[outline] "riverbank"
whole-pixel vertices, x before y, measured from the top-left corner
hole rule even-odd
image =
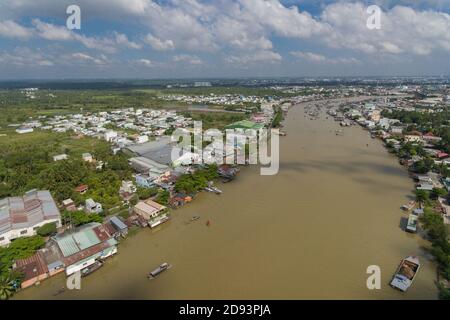
[[[241,171],[235,182],[218,186],[224,193],[220,196],[201,192],[194,202],[175,211],[171,221],[155,230],[145,229],[121,244],[119,253],[94,274],[83,279],[81,291],[68,291],[56,297],[52,295],[66,282],[63,275],[45,281],[38,287],[28,289],[18,294],[18,299],[275,299],[436,299],[437,291],[434,285],[435,267],[423,249],[428,243],[402,232],[398,224],[401,205],[409,199],[412,186],[404,170],[392,156],[387,155],[380,142],[372,140],[365,132],[355,127],[349,128],[343,136],[334,135],[338,124],[323,117],[313,121],[304,118],[304,104],[290,108],[283,129],[288,135],[280,139],[280,173],[274,176],[259,176],[259,167],[249,166]],[[401,258],[410,254],[418,254],[423,262],[423,267],[410,291],[404,294],[390,288],[388,283]],[[382,289],[370,291],[366,286],[366,267],[375,264],[382,269]],[[154,281],[146,281],[147,273],[165,260],[174,267]],[[200,215],[200,220],[188,224],[192,215]],[[205,227],[206,220],[211,220],[211,227]]]

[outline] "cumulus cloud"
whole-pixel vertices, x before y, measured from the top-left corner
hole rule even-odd
[[[32,32],[33,31],[28,28],[22,26],[11,20],[8,20],[4,21],[0,21],[0,36],[11,38],[15,38],[24,39],[30,38],[32,36]]]
[[[156,37],[155,37],[150,33],[145,36],[144,41],[144,42],[148,44],[154,49],[158,51],[162,51],[175,49],[174,48],[174,44],[172,40],[162,40]]]

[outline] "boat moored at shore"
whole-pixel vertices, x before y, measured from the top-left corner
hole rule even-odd
[[[420,267],[420,263],[418,257],[410,256],[403,259],[394,276],[390,284],[394,288],[398,289],[405,292],[410,288],[418,272]]]

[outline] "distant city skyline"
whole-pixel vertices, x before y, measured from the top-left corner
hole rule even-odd
[[[324,0],[163,0],[159,1],[145,0],[3,0],[0,4],[0,79],[157,79],[182,78],[301,77],[390,76],[450,76],[450,1],[440,0],[415,1],[411,0],[338,1]],[[69,30],[66,26],[66,10],[69,5],[78,5],[81,10],[81,30]],[[366,24],[369,14],[366,10],[369,5],[379,5],[381,9],[381,29],[370,30]]]

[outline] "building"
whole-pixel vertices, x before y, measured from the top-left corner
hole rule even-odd
[[[85,210],[89,213],[96,213],[98,214],[102,212],[103,211],[102,206],[101,204],[94,201],[94,200],[90,198],[86,200],[85,205]]]
[[[68,155],[66,154],[59,154],[61,155],[57,155],[53,156],[53,160],[56,162],[57,161],[66,160],[68,159]]]
[[[82,194],[86,193],[89,188],[88,185],[83,184],[79,186],[74,189],[75,192]]]
[[[0,246],[4,246],[9,244],[13,240],[20,237],[35,235],[38,228],[48,223],[56,223],[57,227],[61,227],[61,219],[59,210],[49,191],[30,190],[22,197],[11,197],[0,200]]]
[[[119,193],[127,193],[132,194],[136,192],[137,190],[136,186],[134,185],[132,181],[122,181],[122,184],[120,188]]]
[[[112,227],[110,234],[115,237],[120,236],[124,237],[125,236],[128,234],[128,228],[127,226],[122,220],[115,216],[114,216],[110,218],[109,223]]]
[[[73,200],[69,198],[62,201],[63,208],[66,210],[71,211],[77,211],[77,208]]]
[[[117,132],[113,131],[114,130],[109,130],[104,133],[104,139],[109,142],[111,142],[115,139],[116,139],[118,135]]]
[[[146,174],[138,174],[135,176],[136,180],[136,184],[140,187],[149,188],[156,186],[155,181],[164,173],[160,172],[152,172],[150,171]]]
[[[61,259],[60,253],[58,249],[54,244],[51,243],[44,248],[37,251],[33,256],[23,259],[17,259],[13,265],[13,270],[20,272],[23,276],[21,286],[22,289],[29,287],[63,271],[64,271],[64,264]]]
[[[82,159],[85,161],[90,163],[94,161],[92,160],[94,160],[92,155],[89,153],[83,153],[82,155]]]
[[[15,130],[18,134],[21,134],[30,133],[34,131],[33,128],[29,127],[21,127],[23,128],[19,128]]]
[[[101,224],[93,222],[79,227],[74,230],[69,230],[62,234],[58,234],[51,239],[58,247],[61,253],[62,261],[65,266],[66,275],[68,276],[74,273],[82,270],[94,264],[99,260],[105,259],[117,253],[117,242],[107,231]]]
[[[165,212],[166,207],[162,205],[149,199],[140,202],[134,206],[134,212],[139,216],[144,219],[151,228],[155,227],[166,221],[170,219],[168,215]]]
[[[157,162],[153,160],[149,159],[145,157],[135,157],[129,159],[130,166],[136,171],[141,173],[145,173],[151,171],[160,171],[165,172],[169,170],[168,166]]]

